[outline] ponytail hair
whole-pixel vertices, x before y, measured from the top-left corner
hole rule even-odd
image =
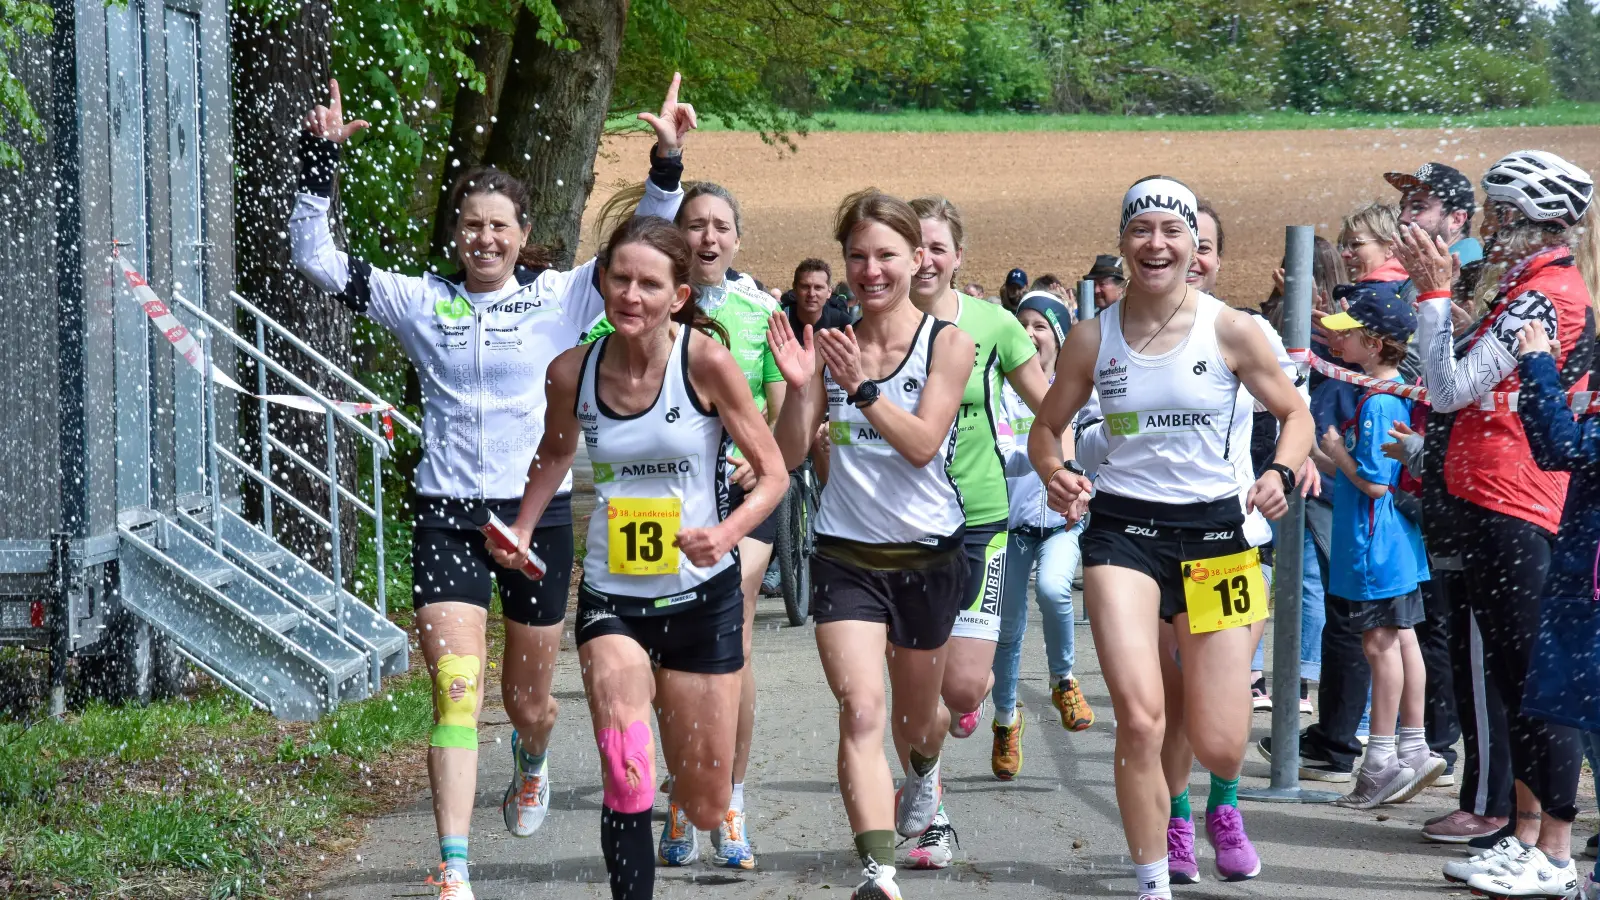
[[[688,243],[676,226],[664,219],[652,216],[639,217],[631,215],[614,227],[597,255],[597,264],[602,270],[610,268],[613,255],[619,248],[632,244],[644,245],[666,256],[670,264],[673,287],[687,286],[691,288],[688,301],[670,317],[674,322],[703,332],[726,346],[731,346],[728,334],[721,324],[709,318],[698,304],[698,290],[690,281],[690,263],[692,254]]]
[[[479,166],[468,170],[454,183],[449,196],[448,211],[451,248],[456,249],[455,237],[462,205],[468,197],[485,194],[499,194],[511,202],[519,226],[526,228],[532,223],[528,210],[528,194],[526,186],[519,180],[494,166]],[[547,269],[554,265],[554,256],[548,248],[532,243],[524,243],[518,250],[517,264],[531,269]]]

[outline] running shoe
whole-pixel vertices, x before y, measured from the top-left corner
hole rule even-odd
[[[445,864],[441,862],[439,866],[441,877],[437,880],[430,876],[425,883],[430,886],[439,887],[439,900],[476,900],[468,880],[462,878],[456,873],[446,868]]]
[[[1600,881],[1597,881],[1593,872],[1586,878],[1578,896],[1578,900],[1600,900]]]
[[[993,737],[991,760],[993,774],[998,780],[1009,781],[1019,775],[1023,760],[1022,739],[1025,727],[1025,720],[1019,709],[1013,726],[1004,726],[997,721],[992,725]]]
[[[1446,767],[1433,782],[1432,786],[1443,788],[1456,786],[1457,782],[1454,766],[1446,760]]]
[[[547,815],[550,789],[548,775],[548,759],[542,761],[537,771],[529,772],[524,769],[518,732],[513,731],[511,749],[514,765],[512,779],[502,798],[502,812],[507,829],[515,837],[524,838],[533,835],[543,823]]]
[[[1411,768],[1414,774],[1413,781],[1394,796],[1389,802],[1394,803],[1407,802],[1435,783],[1448,765],[1443,757],[1430,751],[1416,754],[1415,758],[1403,760],[1403,765]]]
[[[1272,701],[1268,691],[1264,674],[1254,681],[1251,686],[1252,708],[1257,711],[1267,711],[1272,709]]]
[[[1215,856],[1215,864],[1220,879],[1229,882],[1243,881],[1256,877],[1261,871],[1261,860],[1245,832],[1241,814],[1236,807],[1224,805],[1208,810],[1205,817],[1206,831]]]
[[[953,846],[959,844],[959,839],[948,817],[941,804],[930,825],[919,839],[917,845],[907,854],[911,869],[934,870],[948,868],[953,858]]]
[[[1355,787],[1346,795],[1334,801],[1336,805],[1348,808],[1364,810],[1400,800],[1395,799],[1416,781],[1417,777],[1415,770],[1396,759],[1383,769],[1375,771],[1372,766],[1364,765],[1357,776]]]
[[[1318,758],[1305,751],[1305,732],[1302,731],[1300,761],[1298,772],[1300,779],[1332,783],[1349,783],[1353,777],[1353,767],[1340,764],[1328,759]],[[1256,744],[1259,755],[1270,764],[1272,759],[1271,738],[1267,736],[1260,739]]]
[[[914,768],[908,770],[903,784],[896,797],[896,831],[903,837],[919,836],[927,830],[939,808],[942,800],[942,785],[940,779],[940,762],[936,760],[928,774],[924,776],[917,775]]]
[[[963,714],[958,717],[952,714],[948,732],[953,737],[960,739],[968,737],[975,732],[981,719],[983,705],[981,702],[978,708],[970,712]]]
[[[1508,836],[1502,839],[1491,848],[1471,857],[1447,862],[1443,868],[1443,876],[1447,881],[1455,883],[1467,883],[1473,876],[1481,874],[1499,874],[1504,871],[1504,863],[1521,853],[1524,847],[1516,838]]]
[[[716,832],[712,836],[714,850],[712,860],[713,864],[719,867],[748,870],[755,869],[756,861],[745,825],[744,812],[730,809],[726,813]]]
[[[1467,884],[1473,893],[1494,898],[1570,898],[1578,892],[1580,883],[1574,863],[1569,859],[1564,866],[1556,866],[1536,847],[1528,847],[1515,857],[1504,861],[1504,872],[1476,874],[1468,879]]]
[[[670,802],[666,824],[659,842],[658,857],[662,865],[673,867],[688,866],[699,859],[698,831],[688,820],[678,803]]]
[[[1195,847],[1195,835],[1193,822],[1188,818],[1174,817],[1169,820],[1167,832],[1168,861],[1170,882],[1174,884],[1197,884],[1200,880]]]
[[[1095,720],[1095,714],[1082,693],[1077,680],[1073,677],[1068,676],[1059,681],[1052,692],[1052,703],[1059,712],[1063,728],[1073,732],[1080,732],[1092,726]]]
[[[894,878],[897,870],[892,866],[882,865],[870,859],[862,870],[863,881],[852,891],[851,900],[904,900]]]

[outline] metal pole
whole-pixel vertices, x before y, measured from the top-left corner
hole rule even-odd
[[[1086,279],[1080,281],[1078,285],[1078,314],[1080,322],[1095,318],[1097,312],[1094,300],[1094,289],[1095,285],[1093,280]]]
[[[264,401],[258,401],[261,463],[261,473],[270,483],[273,479],[272,474],[271,451],[269,439],[269,404]],[[273,496],[270,490],[262,486],[263,529],[269,537],[274,536],[273,517]],[[268,392],[266,365],[256,362],[258,394],[265,396]],[[256,322],[256,346],[261,355],[266,356],[265,339],[265,328],[263,322],[257,317]]]
[[[1331,792],[1302,790],[1299,785],[1299,706],[1301,619],[1305,505],[1297,490],[1288,497],[1288,511],[1277,524],[1275,540],[1274,594],[1272,684],[1273,710],[1271,736],[1271,787],[1238,792],[1240,797],[1269,802],[1315,803],[1331,802],[1340,796]],[[1315,232],[1311,226],[1288,226],[1286,237],[1285,293],[1282,337],[1287,348],[1303,349],[1309,347],[1313,288],[1312,265]]]
[[[374,511],[376,566],[376,609],[380,615],[386,616],[386,579],[384,510],[383,501],[382,464],[383,459],[379,445],[373,444],[372,448],[373,482],[373,495],[372,506]],[[380,430],[382,426],[381,413],[372,413],[374,431]]]
[[[224,552],[221,531],[222,525],[219,459],[216,451],[218,436],[215,406],[215,384],[213,376],[213,345],[210,329],[201,329],[200,336],[204,365],[202,371],[204,398],[207,465],[209,479],[211,527],[212,544],[218,553]]]
[[[331,411],[326,413],[327,468],[328,484],[330,492],[328,520],[330,524],[332,550],[331,555],[331,578],[334,586],[335,608],[339,638],[344,639],[347,635],[347,623],[342,576],[342,535],[339,509],[340,503],[338,488],[339,481],[337,431],[336,421]]]

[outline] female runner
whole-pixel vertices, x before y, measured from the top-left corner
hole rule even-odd
[[[1245,511],[1259,508],[1269,519],[1280,517],[1311,443],[1311,417],[1259,330],[1247,317],[1184,283],[1198,241],[1197,202],[1187,186],[1158,175],[1135,183],[1124,196],[1120,248],[1128,266],[1128,291],[1113,312],[1073,328],[1059,357],[1057,376],[1029,436],[1030,459],[1047,485],[1050,507],[1076,521],[1088,508],[1093,514],[1081,542],[1092,628],[1117,719],[1116,792],[1142,898],[1171,898],[1165,845],[1169,803],[1160,757],[1165,726],[1158,623],[1173,622],[1185,671],[1185,722],[1196,755],[1209,771],[1236,786],[1251,716],[1248,676],[1252,644],[1249,624],[1265,614],[1266,599],[1257,556],[1243,533]],[[1235,453],[1249,454],[1249,406],[1238,403],[1241,383],[1283,423],[1275,460],[1250,488],[1242,507]],[[1110,449],[1094,495],[1062,432],[1094,391],[1104,412]],[[1225,794],[1207,815],[1207,830],[1225,873],[1238,869],[1236,857],[1252,856],[1233,791]]]
[[[664,757],[674,774],[672,801],[697,828],[714,828],[728,807],[741,666],[743,613],[737,544],[780,503],[788,482],[773,436],[749,392],[744,373],[719,341],[721,331],[691,301],[689,246],[677,229],[659,218],[632,218],[612,232],[599,261],[606,314],[616,331],[559,356],[550,366],[545,432],[528,477],[517,522],[518,553],[495,552],[496,560],[513,569],[525,563],[537,522],[575,456],[580,431],[594,468],[597,505],[589,526],[576,636],[604,777],[601,840],[614,900],[644,900],[653,894],[654,872],[650,820],[655,791],[655,747],[649,721],[652,704],[658,712]],[[726,491],[727,454],[737,445],[757,480],[743,505],[730,513]]]
[[[795,336],[781,313],[771,318],[770,342],[791,394],[776,428],[786,465],[801,464],[826,413],[832,445],[828,477],[816,522],[817,548],[811,563],[817,643],[827,679],[840,705],[839,780],[857,849],[866,867],[855,900],[900,900],[893,864],[895,832],[911,836],[926,831],[940,804],[939,758],[950,715],[939,699],[949,638],[965,594],[964,514],[949,463],[956,444],[955,419],[973,363],[976,345],[966,333],[917,309],[910,297],[911,281],[925,263],[921,223],[910,205],[870,188],[846,198],[837,213],[835,235],[845,255],[846,277],[864,312],[856,326]],[[885,657],[894,699],[892,731],[908,748],[905,784],[896,798],[883,747]]]
[[[477,778],[477,726],[486,651],[485,631],[493,583],[498,582],[506,623],[506,646],[501,668],[504,704],[513,726],[511,782],[501,803],[507,827],[518,838],[534,834],[546,816],[550,786],[545,752],[558,709],[550,690],[564,616],[573,554],[569,475],[539,523],[534,542],[549,571],[541,581],[495,569],[472,520],[485,509],[508,521],[516,517],[527,466],[540,439],[545,404],[544,371],[557,354],[576,344],[583,325],[601,312],[592,262],[566,273],[538,267],[539,248],[530,246],[526,189],[515,178],[490,167],[465,173],[453,188],[458,277],[406,276],[382,270],[336,249],[327,221],[341,144],[368,123],[344,120],[338,83],[332,82],[330,106],[314,108],[299,141],[304,170],[289,225],[293,264],[309,281],[394,333],[422,379],[424,455],[416,473],[417,517],[412,552],[414,600],[423,653],[435,682],[435,719],[428,765],[442,858],[441,896],[469,900],[468,834]],[[640,114],[657,132],[643,214],[671,216],[678,208],[682,141],[695,124],[693,107],[677,102],[679,79],[675,76],[659,115]]]

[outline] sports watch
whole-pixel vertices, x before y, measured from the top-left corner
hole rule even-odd
[[[877,383],[868,379],[862,381],[855,392],[847,396],[847,402],[859,408],[864,408],[876,402],[879,397],[879,389]]]

